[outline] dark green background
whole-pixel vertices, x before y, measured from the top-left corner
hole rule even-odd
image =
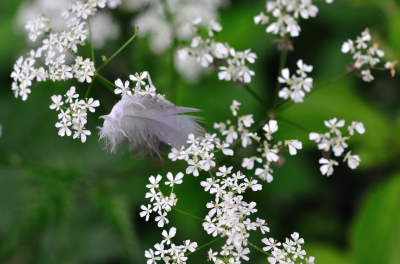
[[[186,170],[184,162],[170,162],[165,154],[163,162],[156,158],[137,160],[123,147],[116,155],[103,150],[104,144],[98,141],[96,127],[103,125],[98,116],[109,113],[117,98],[96,81],[89,96],[100,100],[101,105],[95,114],[89,114],[87,126],[92,132],[85,143],[65,137],[59,137],[54,126],[58,113],[49,109],[51,95],[65,93],[70,86],[75,85],[82,96],[87,87],[72,80],[64,83],[40,83],[32,88],[32,93],[26,102],[13,98],[10,75],[15,60],[28,49],[25,36],[15,27],[15,17],[20,1],[2,1],[0,11],[0,76],[2,84],[0,91],[0,123],[3,127],[3,134],[0,140],[0,262],[9,264],[22,263],[145,263],[144,251],[161,241],[161,231],[153,220],[146,222],[139,217],[140,205],[149,203],[144,197],[148,176]],[[306,254],[315,256],[318,263],[400,263],[400,174],[399,169],[400,145],[399,118],[400,78],[390,78],[388,71],[374,72],[376,80],[367,84],[353,74],[326,86],[316,93],[306,97],[305,103],[292,106],[284,111],[280,116],[294,121],[317,133],[325,131],[322,121],[336,117],[348,121],[362,121],[365,125],[367,134],[354,136],[350,142],[350,149],[362,159],[360,167],[353,172],[342,162],[330,178],[320,175],[318,161],[320,154],[305,132],[280,120],[277,137],[283,139],[297,138],[303,142],[304,148],[295,157],[285,156],[286,162],[282,168],[274,168],[274,180],[271,184],[263,183],[263,191],[245,194],[246,201],[256,201],[259,209],[257,216],[266,219],[271,229],[269,236],[282,240],[296,230],[305,240]],[[298,58],[315,67],[312,73],[315,87],[343,74],[351,55],[340,53],[343,41],[357,37],[368,26],[373,38],[386,53],[386,60],[400,59],[400,5],[397,1],[381,0],[336,1],[328,6],[323,0],[317,3],[320,10],[317,17],[300,22],[302,33],[293,42],[295,50],[288,55],[287,66],[293,71]],[[205,120],[204,126],[211,133],[213,123],[231,118],[229,106],[234,98],[242,103],[241,114],[253,114],[257,121],[265,115],[263,108],[243,89],[230,82],[219,82],[215,71],[196,84],[186,84],[171,72],[171,50],[159,55],[150,53],[146,38],[138,38],[101,72],[112,81],[118,78],[126,80],[132,72],[148,70],[159,92],[178,105],[194,107],[204,110],[200,114]],[[270,102],[278,73],[279,53],[271,42],[274,36],[265,33],[265,26],[254,25],[253,16],[265,9],[265,1],[233,1],[232,5],[221,11],[221,23],[224,28],[217,38],[240,50],[251,48],[259,57],[252,67],[256,74],[250,86],[261,96]],[[203,173],[199,177],[185,176],[183,185],[177,186],[178,208],[202,217],[206,214],[205,204],[213,198],[200,189],[199,182],[208,175]],[[202,245],[213,239],[202,230],[201,222],[171,211],[169,218],[172,226],[177,227],[176,245],[186,238]],[[96,53],[98,62],[101,54],[109,56],[128,39],[132,31],[128,27],[132,14],[117,9],[115,18],[121,23],[122,37]],[[190,256],[188,263],[206,263],[206,253],[204,249]],[[267,263],[266,257],[252,249],[250,263]],[[253,233],[249,241],[262,247],[261,234]],[[226,163],[240,169],[241,158],[237,157]],[[237,153],[248,155],[248,150]],[[222,245],[215,245],[215,251]]]

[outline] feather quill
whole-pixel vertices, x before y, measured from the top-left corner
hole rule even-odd
[[[121,99],[113,108],[110,114],[105,116],[101,116],[104,120],[103,127],[100,127],[100,139],[104,138],[107,146],[114,153],[123,141],[129,141],[129,150],[135,153],[135,157],[142,157],[151,154],[160,155],[160,149],[164,144],[177,148],[185,145],[189,134],[192,133],[197,136],[203,134],[205,130],[195,121],[200,121],[197,117],[186,115],[184,113],[200,111],[198,109],[176,106],[161,96],[157,95],[153,97],[149,96],[135,96],[124,94]]]

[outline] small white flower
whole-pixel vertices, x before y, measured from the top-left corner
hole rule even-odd
[[[168,233],[166,230],[163,230],[162,234],[164,238],[162,241],[162,243],[164,243],[168,245],[171,243],[171,238],[173,238],[176,234],[176,230],[178,230],[174,227],[171,227]]]
[[[249,158],[244,158],[242,162],[242,167],[243,167],[249,170],[253,169],[254,165],[254,161],[258,161],[256,162],[261,163],[262,161],[261,157],[253,156]]]
[[[344,161],[348,160],[347,161],[348,166],[352,169],[356,169],[358,167],[361,160],[359,156],[357,155],[351,155],[351,151],[349,151],[345,156]]]
[[[71,126],[72,123],[67,120],[65,120],[61,122],[57,122],[55,125],[58,129],[59,127],[59,133],[58,131],[59,136],[63,137],[66,133],[67,136],[71,136],[72,132],[71,131],[68,127]]]
[[[139,74],[137,73],[134,75],[130,75],[129,77],[132,81],[136,82],[136,86],[139,87],[142,85],[145,85],[144,78],[145,80],[148,76],[148,72],[145,71]]]
[[[333,119],[326,121],[324,121],[325,126],[326,126],[331,129],[330,130],[331,133],[336,133],[336,135],[341,135],[341,133],[339,129],[337,128],[340,128],[344,126],[345,122],[346,121],[342,120],[337,121],[337,118],[333,118]]]
[[[78,126],[74,126],[75,131],[76,130],[73,136],[74,140],[76,138],[81,138],[82,143],[84,143],[86,140],[86,136],[91,135],[91,133],[90,131],[85,129],[84,126],[84,124],[79,124]]]
[[[270,169],[269,164],[264,164],[264,169],[258,168],[256,169],[255,174],[256,175],[258,175],[262,180],[266,180],[268,183],[272,182],[273,178],[273,176],[269,173],[272,173],[273,172],[271,168]]]
[[[240,107],[241,103],[235,100],[233,100],[232,105],[230,107],[231,110],[233,115],[236,116],[237,116],[237,110],[239,110],[239,105]]]
[[[263,130],[267,132],[265,135],[268,140],[271,140],[272,138],[272,134],[276,132],[278,129],[278,125],[276,120],[270,120],[269,123],[264,125]]]
[[[330,159],[330,160],[323,158],[322,157],[319,161],[320,164],[324,164],[320,167],[320,170],[323,176],[324,175],[328,176],[332,175],[333,171],[334,171],[333,167],[334,165],[337,166],[338,164],[338,162],[334,160]]]
[[[268,15],[267,17],[262,11],[261,13],[253,18],[255,24],[259,24],[261,23],[263,25],[268,23],[269,19]]]
[[[146,207],[145,205],[141,205],[141,209],[144,211],[140,212],[140,217],[146,217],[145,220],[148,221],[149,217],[152,212],[151,206],[150,204]]]
[[[170,172],[168,172],[167,175],[167,177],[169,181],[166,181],[165,184],[171,187],[172,187],[176,184],[180,184],[184,181],[182,181],[184,174],[180,172],[174,177],[176,178],[174,178],[172,173]]]
[[[166,218],[167,214],[168,213],[164,212],[163,213],[159,211],[159,215],[155,218],[155,221],[159,223],[157,223],[158,227],[163,227],[164,225],[169,223],[169,220]]]
[[[55,95],[51,96],[51,98],[53,102],[50,106],[50,109],[60,110],[60,107],[65,103],[62,100],[62,96],[60,95]]]
[[[117,87],[114,91],[115,94],[119,94],[126,95],[126,94],[130,95],[132,94],[129,87],[129,81],[125,81],[125,83],[121,83],[123,82],[119,79],[118,78],[115,82],[115,84],[118,88]]]
[[[291,155],[295,155],[296,154],[298,149],[302,149],[302,142],[301,142],[297,140],[289,140],[285,141],[285,146],[286,144],[289,148],[289,152]]]

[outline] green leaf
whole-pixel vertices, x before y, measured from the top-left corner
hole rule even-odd
[[[356,218],[353,226],[351,230],[351,238],[350,242],[355,261],[354,263],[382,263],[391,264],[400,263],[400,185],[400,171],[394,177],[385,181],[371,190],[367,195],[365,202]]]

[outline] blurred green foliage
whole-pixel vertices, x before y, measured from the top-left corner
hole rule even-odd
[[[0,142],[0,262],[9,264],[22,263],[145,263],[144,251],[161,240],[161,231],[153,220],[146,222],[139,217],[140,205],[145,203],[145,186],[149,176],[185,170],[185,163],[153,158],[135,160],[127,150],[121,150],[116,154],[107,153],[94,132],[101,123],[96,117],[108,113],[118,99],[98,83],[93,86],[91,96],[100,100],[101,105],[96,114],[89,117],[88,127],[92,132],[86,143],[58,136],[55,126],[56,113],[49,110],[50,95],[63,93],[73,84],[82,94],[86,87],[73,81],[62,83],[38,83],[25,103],[12,97],[10,73],[15,60],[28,49],[25,36],[15,25],[17,10],[22,1],[2,1],[0,12],[0,77],[3,84],[0,90],[0,123],[4,127]],[[335,117],[364,122],[367,133],[350,141],[350,148],[362,158],[361,166],[354,172],[342,164],[331,177],[320,176],[318,165],[319,153],[303,131],[282,121],[278,133],[281,138],[299,138],[306,147],[295,157],[287,156],[285,166],[274,169],[274,180],[271,184],[263,183],[263,191],[247,195],[246,199],[258,202],[259,217],[266,219],[271,229],[271,236],[280,240],[297,230],[304,239],[307,253],[316,257],[316,263],[364,263],[400,263],[400,183],[399,179],[400,135],[400,77],[392,78],[385,72],[374,73],[376,80],[367,84],[352,74],[336,82],[329,83],[316,93],[306,97],[305,103],[292,106],[281,113],[280,117],[294,121],[316,132],[324,132],[323,121]],[[400,59],[400,4],[393,0],[345,1],[336,0],[332,5],[318,2],[319,12],[318,17],[301,22],[302,33],[293,42],[295,50],[288,55],[287,67],[293,69],[298,58],[313,66],[314,87],[321,85],[343,73],[351,57],[339,51],[344,40],[356,38],[365,27],[369,27],[373,38],[386,52],[387,60]],[[265,116],[263,108],[244,90],[228,82],[218,82],[215,71],[196,84],[188,84],[170,74],[171,50],[156,56],[149,51],[146,39],[139,38],[101,72],[111,80],[126,79],[131,72],[148,70],[159,93],[169,93],[171,82],[176,96],[173,103],[202,109],[206,129],[211,132],[213,123],[231,118],[229,106],[234,98],[242,103],[241,114],[254,114],[256,121]],[[221,12],[221,23],[225,29],[218,35],[219,40],[239,49],[251,48],[259,57],[253,69],[257,73],[250,86],[261,96],[270,101],[278,72],[278,53],[270,35],[265,34],[265,27],[253,25],[253,16],[265,9],[265,1],[236,1]],[[199,186],[199,179],[186,175],[184,185],[176,187],[179,209],[201,217],[206,213],[205,203],[212,199]],[[200,221],[172,212],[170,216],[171,225],[178,227],[177,242],[187,239],[203,244],[212,240],[202,229]],[[124,37],[106,46],[97,54],[109,56],[132,34],[127,25],[132,15],[119,10],[115,17],[122,25]],[[202,250],[189,257],[189,263],[205,263],[206,250]],[[253,250],[250,263],[267,263],[266,258]],[[261,233],[250,237],[252,243],[260,245]],[[239,169],[241,160],[237,158],[227,163]]]

